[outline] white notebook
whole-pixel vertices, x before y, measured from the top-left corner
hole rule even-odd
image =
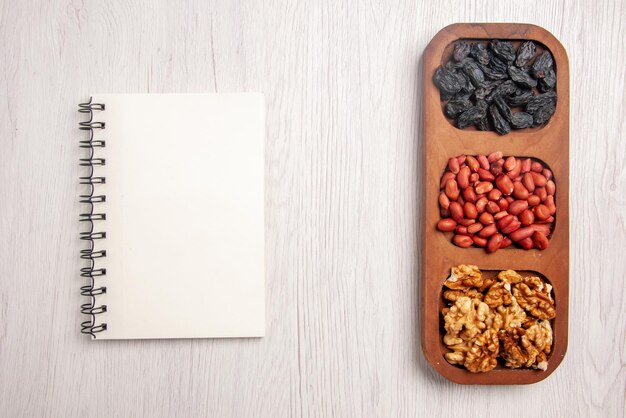
[[[86,316],[81,331],[98,339],[238,337],[260,337],[265,333],[264,260],[264,143],[265,121],[264,98],[258,93],[237,94],[94,94],[89,103],[82,104],[81,143],[84,152],[81,202],[83,207],[81,236],[87,247],[80,253],[84,263],[82,293],[87,299],[81,310]]]

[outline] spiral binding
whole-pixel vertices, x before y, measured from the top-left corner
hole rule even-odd
[[[97,268],[96,263],[97,259],[106,257],[106,250],[95,250],[95,240],[106,239],[106,232],[94,232],[94,221],[106,220],[106,213],[94,213],[95,204],[106,202],[106,195],[95,195],[95,185],[106,183],[106,177],[94,176],[94,166],[104,166],[106,162],[104,158],[96,158],[94,154],[95,148],[105,148],[105,141],[94,139],[94,132],[105,128],[105,123],[93,121],[94,111],[105,111],[105,104],[93,103],[91,97],[89,102],[79,104],[78,112],[88,115],[88,120],[79,123],[79,129],[89,133],[89,139],[79,141],[79,146],[88,150],[88,157],[79,159],[79,165],[87,168],[88,172],[86,176],[80,177],[80,184],[89,186],[89,193],[80,195],[80,203],[88,205],[88,212],[80,214],[79,221],[88,224],[88,230],[80,233],[80,239],[88,242],[88,247],[80,251],[80,258],[88,261],[89,265],[80,269],[80,276],[87,279],[88,283],[81,287],[81,295],[89,297],[89,302],[81,305],[81,313],[89,316],[89,319],[81,323],[81,332],[96,338],[96,334],[107,329],[107,323],[96,323],[96,316],[107,311],[107,305],[96,305],[96,296],[106,293],[106,286],[96,286],[96,279],[106,275],[106,268]]]

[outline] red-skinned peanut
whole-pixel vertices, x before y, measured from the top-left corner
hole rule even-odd
[[[451,202],[449,207],[450,213],[453,219],[457,221],[463,218],[464,213],[463,208],[460,203],[456,202]]]
[[[449,232],[454,231],[457,225],[456,221],[450,218],[443,218],[445,219],[440,219],[437,225],[437,229],[443,232]]]
[[[471,237],[463,235],[455,235],[453,238],[453,243],[458,246],[463,248],[467,248],[471,246],[473,243],[473,241]]]
[[[500,247],[502,243],[503,237],[501,234],[493,234],[489,239],[487,243],[487,247],[486,248],[488,253],[492,253],[498,250]]]
[[[535,247],[540,250],[545,250],[549,245],[549,241],[546,236],[541,232],[536,230],[532,236],[532,243],[533,241]]]

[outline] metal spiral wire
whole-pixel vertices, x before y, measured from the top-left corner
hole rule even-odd
[[[106,250],[95,250],[95,241],[105,239],[107,232],[94,232],[94,221],[101,221],[106,220],[106,213],[95,213],[96,204],[106,202],[106,195],[95,195],[95,185],[107,183],[105,177],[94,176],[94,166],[103,166],[107,163],[104,158],[98,158],[94,157],[95,148],[105,148],[105,140],[94,140],[94,132],[101,129],[105,129],[105,123],[93,120],[94,112],[105,110],[105,104],[93,103],[91,97],[89,102],[79,104],[78,112],[88,115],[88,120],[79,123],[79,129],[89,133],[88,139],[79,141],[79,146],[88,150],[87,158],[79,159],[79,165],[87,169],[87,175],[80,177],[80,184],[88,186],[88,193],[80,195],[80,202],[88,206],[88,211],[80,214],[79,221],[87,224],[87,230],[80,233],[80,239],[87,242],[87,248],[81,250],[80,257],[88,262],[88,266],[81,268],[81,277],[87,279],[87,284],[81,287],[81,295],[89,297],[88,302],[81,305],[81,313],[87,315],[89,319],[81,323],[81,332],[96,338],[96,334],[107,329],[107,323],[97,323],[97,315],[107,312],[107,305],[97,305],[96,296],[106,293],[106,286],[96,285],[96,279],[106,275],[106,268],[100,268],[96,266],[96,261],[101,258],[106,257]]]

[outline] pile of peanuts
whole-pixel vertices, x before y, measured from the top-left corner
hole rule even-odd
[[[502,152],[495,152],[489,155],[462,155],[449,159],[447,168],[441,179],[439,201],[441,218],[436,227],[444,232],[454,232],[453,243],[460,247],[466,248],[473,245],[485,248],[487,252],[491,253],[514,244],[526,250],[534,248],[541,250],[546,249],[549,244],[548,238],[556,211],[554,196],[556,187],[551,171],[540,162],[529,158],[522,159],[511,156],[504,158]]]

